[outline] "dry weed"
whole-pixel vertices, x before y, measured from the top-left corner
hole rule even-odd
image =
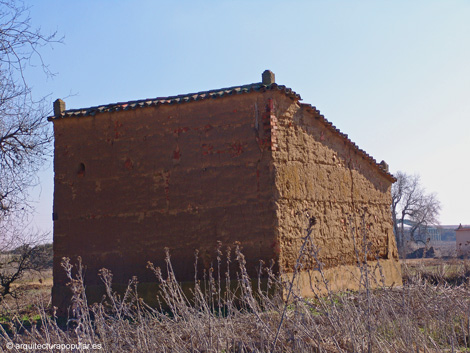
[[[69,277],[72,300],[72,316],[65,327],[59,327],[55,318],[50,316],[42,305],[37,305],[41,325],[25,328],[18,324],[10,326],[10,332],[0,327],[0,341],[3,346],[14,344],[10,352],[25,352],[19,345],[62,344],[100,347],[102,352],[404,352],[466,352],[470,346],[470,287],[467,281],[445,281],[449,274],[443,264],[433,269],[437,279],[426,274],[432,269],[404,267],[405,283],[402,288],[389,288],[382,286],[373,290],[370,283],[376,281],[360,257],[366,256],[367,248],[357,249],[358,263],[361,268],[361,291],[330,292],[309,299],[299,296],[293,281],[286,282],[272,272],[272,268],[260,264],[258,282],[248,276],[244,257],[238,245],[222,254],[222,247],[219,243],[216,248],[217,263],[201,280],[196,276],[190,297],[185,293],[175,277],[168,252],[164,269],[148,266],[154,272],[159,285],[160,307],[151,308],[139,298],[137,278],[132,278],[124,294],[119,295],[112,290],[112,273],[103,269],[100,274],[106,289],[106,301],[90,305],[87,301],[80,263],[77,264],[77,276],[72,276],[72,264],[65,258],[63,265]],[[313,223],[310,221],[295,270],[300,270],[305,256],[312,256],[318,265],[314,270],[321,273],[323,269],[311,237]],[[366,236],[360,229],[351,228],[355,237]],[[468,277],[468,263],[464,263],[460,274]],[[237,273],[229,273],[230,263],[237,263]]]

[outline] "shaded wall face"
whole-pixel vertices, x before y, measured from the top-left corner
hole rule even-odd
[[[281,267],[288,271],[293,268],[302,242],[301,237],[306,236],[307,220],[306,211],[317,219],[313,234],[315,244],[319,250],[319,259],[328,268],[339,265],[357,264],[358,256],[362,261],[366,256],[368,260],[383,259],[397,259],[397,255],[390,210],[391,198],[391,182],[374,167],[360,156],[341,138],[326,128],[314,114],[294,103],[279,99],[277,103],[277,136],[278,150],[273,152],[276,171],[277,209],[279,222],[280,259]],[[311,266],[315,266],[315,259],[311,259]]]
[[[199,265],[206,268],[215,263],[215,250],[218,240],[225,246],[240,241],[250,269],[261,259],[268,261],[276,256],[274,249],[274,235],[275,213],[273,197],[274,175],[270,152],[260,144],[257,107],[265,104],[262,95],[251,94],[177,105],[143,108],[135,110],[99,114],[95,117],[68,118],[54,122],[55,135],[54,250],[54,285],[62,285],[67,282],[59,261],[65,256],[75,259],[79,254],[87,267],[86,280],[88,284],[100,283],[96,273],[102,266],[112,270],[115,282],[125,283],[135,274],[141,282],[154,281],[154,275],[146,268],[147,260],[164,267],[164,248],[169,247],[173,266],[179,281],[194,280],[194,250],[199,248]]]

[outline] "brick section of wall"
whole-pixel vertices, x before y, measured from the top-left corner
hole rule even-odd
[[[240,241],[247,261],[247,268],[254,278],[259,260],[274,261],[285,274],[293,270],[306,228],[305,210],[318,220],[313,235],[328,277],[337,289],[356,288],[350,281],[357,259],[354,243],[361,259],[365,233],[368,249],[368,260],[380,259],[388,263],[383,267],[387,285],[401,283],[390,210],[391,198],[391,180],[374,165],[357,153],[342,137],[326,128],[318,117],[281,92],[267,91],[180,104],[141,108],[134,110],[101,113],[93,117],[54,119],[55,146],[54,237],[54,277],[53,304],[64,309],[65,274],[60,266],[61,258],[81,256],[87,268],[86,283],[90,287],[99,285],[98,270],[104,267],[113,271],[115,283],[126,284],[132,276],[147,284],[155,281],[153,273],[146,268],[147,260],[165,268],[164,247],[170,248],[173,267],[179,281],[192,281],[194,277],[194,250],[199,249],[199,274],[215,263],[215,250],[218,240],[225,246]],[[302,293],[309,295],[307,272],[303,272],[299,278],[303,282]],[[315,265],[312,257],[310,267]]]
[[[274,173],[270,148],[270,131],[265,126],[267,92],[191,103],[100,114],[95,117],[71,118],[54,121],[55,136],[54,251],[54,281],[57,294],[66,281],[64,272],[60,266],[60,259],[65,256],[75,259],[78,254],[87,267],[86,280],[89,285],[100,284],[97,271],[104,266],[113,272],[115,283],[125,283],[135,274],[141,282],[154,282],[154,275],[146,267],[147,260],[164,267],[164,247],[169,247],[174,268],[179,281],[189,281],[194,279],[194,250],[199,248],[200,266],[208,268],[214,260],[216,242],[221,241],[224,246],[240,241],[250,270],[254,272],[259,260],[277,259],[275,234]]]
[[[317,223],[313,234],[316,245],[320,250],[319,258],[326,268],[345,265],[354,265],[357,261],[354,242],[361,258],[364,258],[363,249],[364,231],[368,247],[368,260],[383,259],[397,259],[397,255],[390,211],[391,197],[390,193],[391,183],[378,169],[360,156],[340,137],[327,129],[315,115],[288,99],[280,99],[275,103],[279,106],[277,120],[277,140],[278,148],[273,153],[276,172],[278,232],[281,252],[280,261],[281,268],[288,272],[293,269],[306,227],[305,210],[317,218]],[[310,267],[315,265],[313,258]]]

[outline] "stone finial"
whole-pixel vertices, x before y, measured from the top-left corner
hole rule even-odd
[[[380,166],[384,171],[388,172],[389,170],[389,166],[383,159],[380,163]]]
[[[268,70],[265,70],[262,74],[262,84],[267,85],[269,85],[275,83],[275,75],[272,71]]]
[[[66,105],[64,101],[60,99],[57,99],[53,104],[54,112],[54,116],[57,117],[61,117],[64,112],[66,108]]]

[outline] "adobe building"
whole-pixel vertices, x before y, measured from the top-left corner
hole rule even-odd
[[[55,138],[54,177],[54,306],[62,306],[67,280],[60,263],[63,256],[75,260],[79,255],[87,268],[85,280],[88,290],[102,284],[97,274],[102,267],[112,270],[114,283],[126,285],[132,276],[137,276],[141,285],[156,282],[154,274],[145,267],[148,261],[164,267],[164,247],[170,248],[172,262],[178,281],[194,281],[194,251],[199,248],[199,264],[207,268],[214,262],[216,242],[220,241],[225,246],[240,241],[250,273],[254,276],[260,260],[276,262],[276,272],[292,273],[306,228],[306,210],[317,219],[313,235],[330,286],[337,289],[356,288],[359,276],[356,264],[364,258],[364,238],[367,242],[367,257],[373,267],[379,259],[386,285],[402,284],[391,216],[391,185],[395,180],[384,161],[379,164],[323,117],[315,107],[302,103],[300,96],[289,88],[276,84],[273,72],[265,71],[259,83],[176,96],[125,102],[82,109],[66,110],[64,101],[57,100],[54,105],[54,115],[48,119],[53,122]],[[312,294],[310,287],[306,284],[302,289],[304,295]],[[305,271],[299,278],[307,283]]]

